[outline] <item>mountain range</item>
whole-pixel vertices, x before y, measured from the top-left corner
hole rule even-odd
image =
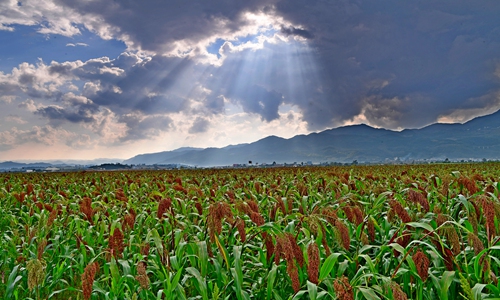
[[[121,159],[113,159],[97,158],[99,159],[87,160],[52,160],[32,162],[33,161],[24,161],[20,162],[8,161],[0,162],[0,170],[21,169],[41,169],[51,167],[73,167],[78,166],[82,167],[96,165],[106,163],[112,163],[121,162]]]
[[[400,131],[395,131],[371,127],[367,125],[356,125],[340,127],[306,135],[298,135],[288,139],[272,136],[267,137],[252,143],[232,145],[221,148],[181,148],[171,151],[138,155],[124,161],[125,164],[180,164],[200,166],[211,166],[253,163],[278,163],[311,162],[315,163],[326,162],[385,162],[398,160],[403,161],[442,160],[446,159],[457,160],[500,159],[500,110],[490,115],[475,118],[465,123],[446,124],[438,123],[430,125],[420,129],[407,129]]]

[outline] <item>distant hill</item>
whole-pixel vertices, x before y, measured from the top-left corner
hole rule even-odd
[[[320,162],[351,162],[355,160],[362,162],[379,162],[392,161],[397,159],[405,161],[431,159],[437,160],[447,158],[451,160],[488,159],[500,159],[500,111],[493,114],[476,118],[463,124],[435,124],[419,129],[408,129],[400,132],[375,128],[365,125],[357,125],[341,127],[307,135],[300,135],[287,139],[274,136],[270,136],[249,144],[233,145],[221,148],[182,148],[171,151],[138,155],[122,162],[126,164],[167,164],[176,163],[189,165],[208,166],[243,164],[249,161],[261,163]]]
[[[172,162],[176,163],[176,158],[184,154],[189,153],[193,153],[204,150],[203,148],[197,148],[185,147],[174,150],[170,151],[165,151],[157,153],[143,154],[138,155],[130,159],[123,161],[124,164],[144,164],[148,165],[159,164],[167,164]]]
[[[31,163],[22,163],[10,161],[0,162],[0,169],[25,168],[46,168],[52,166],[50,165],[52,164],[43,162]]]
[[[0,162],[0,170],[23,169],[41,169],[51,167],[65,167],[79,165],[79,166],[86,165],[94,165],[106,163],[116,163],[122,161],[119,159],[108,159],[98,158],[100,159],[88,160],[51,160],[39,162],[18,162],[10,161]]]

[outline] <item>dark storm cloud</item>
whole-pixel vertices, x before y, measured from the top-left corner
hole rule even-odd
[[[19,92],[19,87],[15,83],[9,82],[0,82],[0,93],[2,96],[7,95],[13,95],[18,92]]]
[[[173,93],[171,89],[175,83],[182,80],[183,72],[190,68],[191,62],[186,59],[155,56],[150,60],[142,62],[138,57],[134,57],[128,54],[123,54],[115,60],[96,60],[85,64],[75,72],[80,79],[100,85],[95,91],[85,92],[85,96],[91,99],[94,103],[107,107],[120,114],[132,111],[138,111],[148,114],[157,113],[180,112],[188,107],[189,101]]]
[[[245,69],[245,61],[250,54],[228,53],[222,66],[212,69],[215,77],[207,79],[207,87],[214,91],[212,98],[221,95],[242,106],[244,111],[260,115],[263,120],[269,121],[278,117],[278,106],[283,103],[297,105],[310,129],[317,130],[340,125],[361,114],[370,124],[389,128],[420,127],[436,121],[439,116],[472,106],[482,106],[486,109],[498,104],[497,97],[488,95],[500,89],[498,77],[493,75],[500,59],[500,28],[496,20],[500,9],[500,5],[490,2],[480,7],[464,1],[449,5],[422,2],[318,1],[295,1],[281,1],[276,4],[276,13],[297,26],[283,27],[281,33],[285,35],[296,35],[309,38],[307,43],[311,49],[309,54],[298,53],[287,62],[283,60],[285,47],[268,44],[264,47],[275,52],[264,64]],[[308,54],[317,66],[294,71],[295,82],[288,82],[292,90],[284,84],[288,74],[282,70],[293,68],[293,64],[302,61]],[[474,99],[490,99],[488,108]]]
[[[235,90],[233,93],[229,93],[228,96],[234,98],[242,107],[245,112],[258,114],[262,119],[269,122],[275,119],[279,118],[278,109],[283,102],[283,98],[281,94],[273,90],[269,91],[263,87],[256,85],[249,85],[242,89]]]
[[[139,140],[154,136],[164,131],[168,131],[172,126],[172,119],[166,114],[190,111],[190,101],[186,96],[193,85],[193,61],[176,57],[152,56],[140,56],[129,53],[124,53],[114,60],[105,57],[71,64],[53,62],[46,68],[51,75],[63,76],[70,80],[76,79],[83,87],[78,94],[71,93],[52,95],[51,100],[58,105],[44,105],[35,109],[34,114],[46,118],[51,126],[62,126],[65,122],[78,123],[90,123],[98,132],[102,131],[101,127],[109,122],[114,117],[118,123],[126,125],[124,134],[119,141]],[[214,110],[220,110],[220,103],[215,99],[206,103]],[[36,81],[34,77],[31,86]]]
[[[196,0],[192,1],[176,0],[165,1],[161,0],[153,0],[146,3],[137,1],[94,1],[88,2],[65,0],[57,0],[58,4],[73,8],[83,14],[98,16],[104,20],[116,36],[120,36],[136,47],[146,50],[161,52],[171,51],[176,41],[188,41],[195,42],[204,39],[213,34],[223,32],[228,33],[238,31],[242,25],[246,25],[248,21],[242,18],[241,12],[268,10],[274,1],[264,0],[232,1],[218,0],[214,1]],[[105,24],[91,24],[94,28],[99,28]]]
[[[189,130],[188,132],[192,134],[202,133],[207,131],[210,124],[210,122],[206,119],[201,117],[197,117],[193,123],[193,124]]]
[[[32,74],[29,74],[25,73],[18,77],[18,81],[20,85],[29,86],[33,86],[36,82],[36,76]]]
[[[343,0],[321,1],[317,0],[183,1],[79,1],[57,0],[58,4],[73,8],[83,15],[92,16],[101,21],[86,24],[89,28],[126,41],[131,48],[151,51],[158,54],[149,56],[126,52],[117,58],[98,58],[81,63],[52,63],[48,68],[49,75],[75,78],[84,84],[82,95],[91,100],[93,104],[111,110],[127,126],[130,140],[155,133],[153,125],[166,130],[172,126],[171,119],[156,116],[177,113],[192,114],[197,121],[189,131],[202,132],[208,128],[208,120],[198,116],[202,114],[216,115],[224,113],[225,101],[240,105],[245,112],[257,115],[266,122],[278,119],[280,105],[287,104],[298,108],[311,131],[345,124],[360,116],[373,125],[394,128],[420,127],[436,121],[441,116],[457,113],[470,116],[499,106],[500,79],[497,74],[500,62],[500,1],[475,2],[462,0],[452,1],[351,1]],[[221,66],[210,65],[197,57],[205,55],[197,48],[200,41],[226,36],[252,23],[244,17],[244,12],[260,12],[272,14],[283,26],[276,34],[287,37],[289,41],[264,43],[263,49],[232,50],[229,41],[221,47]],[[38,110],[38,114],[53,120],[84,120],[88,111],[81,104],[73,103],[61,109],[50,105]],[[27,72],[17,78],[17,84],[31,97],[54,97],[56,102],[62,95],[34,88],[37,79]],[[0,89],[17,92],[20,88],[10,83],[0,83]],[[195,94],[199,85],[209,91]],[[179,43],[185,48],[175,50]],[[185,54],[191,50],[191,57]]]
[[[315,38],[308,43],[316,49],[318,63],[321,67],[319,77],[323,89],[321,94],[313,95],[296,103],[301,109],[310,128],[318,129],[342,123],[363,112],[371,124],[392,127],[419,127],[435,121],[441,114],[469,106],[471,99],[487,95],[500,88],[499,81],[493,74],[500,58],[500,25],[498,21],[500,2],[485,2],[480,5],[467,1],[442,2],[438,3],[430,1],[416,2],[386,1],[381,2],[365,1],[315,1],[293,0],[278,2],[276,11],[292,23],[314,28]]]
[[[48,106],[37,109],[34,113],[49,119],[53,124],[59,124],[60,121],[68,121],[74,123],[90,123],[95,121],[91,114],[90,110],[83,108],[81,108],[75,111],[70,111],[66,109],[60,107],[54,106]]]
[[[172,119],[167,116],[160,116],[156,115],[150,116],[146,116],[134,115],[131,114],[127,115],[122,115],[119,120],[121,123],[125,123],[127,127],[127,131],[125,136],[120,139],[121,142],[146,139],[157,135],[161,132],[169,131],[172,127]]]
[[[50,75],[56,74],[63,75],[70,75],[73,68],[75,67],[74,64],[68,62],[62,63],[60,63],[53,61],[48,68],[48,69]]]
[[[206,110],[210,113],[213,114],[218,114],[223,112],[225,104],[224,103],[224,99],[222,95],[213,94],[209,94],[203,101],[203,105]]]
[[[292,26],[288,27],[282,26],[280,32],[286,35],[287,36],[299,36],[307,39],[311,39],[314,38],[314,34],[313,34],[309,31],[304,29],[296,28]]]

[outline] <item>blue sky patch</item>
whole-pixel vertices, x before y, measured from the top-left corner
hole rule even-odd
[[[68,37],[50,34],[46,35],[37,32],[38,26],[34,26],[14,25],[15,31],[0,31],[0,44],[5,46],[0,47],[0,71],[4,72],[9,72],[23,62],[34,64],[38,62],[40,57],[47,65],[53,60],[59,62],[80,60],[85,61],[93,58],[106,56],[112,59],[115,58],[127,48],[123,42],[115,40],[104,40],[84,28],[80,29],[82,34],[72,37]]]

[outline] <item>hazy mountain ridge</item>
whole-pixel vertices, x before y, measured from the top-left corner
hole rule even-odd
[[[160,164],[179,163],[191,165],[206,166],[244,164],[249,161],[261,163],[320,162],[351,162],[355,160],[362,162],[383,162],[397,159],[406,160],[443,159],[447,158],[451,160],[470,159],[495,159],[500,158],[500,111],[493,114],[476,118],[465,123],[446,124],[438,123],[430,125],[420,129],[407,129],[400,132],[384,129],[374,128],[364,124],[341,127],[304,135],[299,135],[286,139],[275,136],[270,136],[249,144],[233,145],[221,148],[191,149],[168,151],[158,153],[142,154],[124,161],[128,164]]]
[[[253,163],[274,163],[311,162],[315,163],[324,162],[383,162],[398,160],[408,161],[417,160],[443,160],[447,158],[451,160],[485,159],[500,159],[500,111],[493,114],[473,119],[465,123],[446,124],[436,123],[420,129],[406,129],[400,132],[384,129],[374,128],[364,124],[339,127],[305,135],[298,135],[288,139],[275,136],[269,136],[252,143],[232,145],[221,148],[201,148],[185,147],[169,151],[154,153],[140,154],[124,161],[123,164],[135,164],[158,165],[177,164],[204,166],[211,166]],[[39,168],[70,165],[94,165],[119,162],[122,160],[101,158],[93,160],[64,160],[44,161],[0,162],[0,169],[25,168]]]
[[[99,158],[92,160],[52,160],[32,162],[26,161],[8,161],[0,162],[0,170],[17,169],[39,169],[51,167],[59,167],[80,166],[84,166],[97,165],[105,163],[112,163],[121,162],[121,159],[111,159]]]

